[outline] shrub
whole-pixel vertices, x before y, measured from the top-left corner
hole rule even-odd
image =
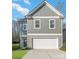
[[[12,50],[16,50],[21,48],[20,47],[19,44],[12,44]]]

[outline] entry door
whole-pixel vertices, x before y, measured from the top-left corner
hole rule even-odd
[[[54,39],[33,39],[33,48],[36,49],[58,49],[58,39],[56,38]]]

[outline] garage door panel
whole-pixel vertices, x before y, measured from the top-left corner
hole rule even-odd
[[[33,39],[33,48],[36,49],[57,49],[58,47],[58,39]]]

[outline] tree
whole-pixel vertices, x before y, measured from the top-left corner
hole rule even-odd
[[[16,42],[14,43],[19,42],[19,36],[18,25],[17,21],[13,20],[12,21],[12,41],[13,43]]]

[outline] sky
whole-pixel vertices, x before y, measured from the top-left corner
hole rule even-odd
[[[12,0],[12,20],[20,20],[18,19],[24,18],[25,14],[26,15],[35,8],[38,6],[36,5],[38,5],[45,0]],[[60,6],[63,8],[58,9],[65,17],[66,19],[66,1],[64,0],[47,0],[48,4],[49,3],[56,8],[58,8]],[[60,4],[60,5],[59,6],[59,4]]]

